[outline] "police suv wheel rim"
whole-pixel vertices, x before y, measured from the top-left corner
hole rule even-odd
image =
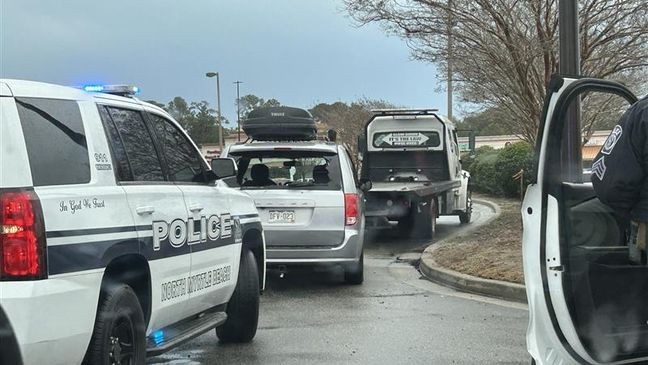
[[[110,349],[109,354],[110,364],[117,365],[125,365],[133,363],[134,353],[133,338],[134,340],[134,330],[132,321],[125,316],[121,316],[115,323],[112,329],[110,339]]]

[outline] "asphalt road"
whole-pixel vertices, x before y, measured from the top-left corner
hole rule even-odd
[[[365,283],[360,286],[346,286],[340,269],[292,269],[281,279],[276,271],[269,272],[266,292],[262,297],[260,325],[256,337],[252,343],[240,345],[220,345],[213,330],[171,352],[148,360],[152,364],[334,364],[338,363],[409,364],[415,363],[436,364],[528,364],[530,360],[525,348],[525,334],[527,322],[527,311],[524,305],[460,293],[422,279],[415,267],[417,255],[413,253],[425,247],[425,243],[403,240],[389,232],[380,232],[365,248]],[[472,226],[459,226],[457,217],[444,217],[438,221],[436,241]],[[494,214],[488,207],[475,205],[474,222],[482,222]]]

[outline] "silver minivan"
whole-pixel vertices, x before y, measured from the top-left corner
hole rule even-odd
[[[341,265],[344,269],[346,283],[359,285],[363,280],[364,206],[362,195],[363,186],[358,184],[356,171],[348,150],[332,141],[309,141],[271,142],[255,141],[226,146],[222,156],[233,158],[238,166],[238,176],[226,180],[229,185],[238,187],[252,197],[259,212],[266,238],[267,264],[311,264],[328,263]]]

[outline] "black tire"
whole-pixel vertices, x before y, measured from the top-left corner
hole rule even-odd
[[[435,200],[431,200],[421,207],[421,212],[413,212],[410,219],[412,223],[412,226],[409,234],[410,238],[417,239],[433,239],[436,231],[436,219],[437,217]]]
[[[146,359],[145,321],[141,306],[136,295],[130,286],[123,284],[114,284],[109,286],[102,291],[93,333],[84,363],[94,365],[122,364],[123,365],[144,364]]]
[[[472,215],[472,203],[471,192],[469,191],[467,192],[466,203],[466,211],[464,212],[460,212],[459,215],[460,223],[465,224],[466,224],[470,223]]]
[[[363,283],[364,279],[364,254],[362,251],[358,262],[348,266],[345,268],[344,277],[346,283],[352,285],[359,285]]]
[[[244,248],[241,254],[241,259],[237,284],[234,292],[227,306],[226,312],[228,316],[227,321],[222,325],[216,329],[216,333],[221,343],[243,343],[250,342],[255,336],[257,330],[259,311],[260,294],[258,269],[254,254],[249,250]]]

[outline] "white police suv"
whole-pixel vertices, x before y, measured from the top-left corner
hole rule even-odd
[[[265,282],[265,242],[257,211],[250,197],[226,187],[219,179],[237,174],[232,159],[215,159],[210,168],[178,123],[162,109],[125,95],[135,90],[127,87],[92,87],[99,93],[29,81],[0,80],[0,337],[3,341],[1,360],[31,364],[138,364],[214,327],[221,342],[249,342],[256,333],[260,292]]]

